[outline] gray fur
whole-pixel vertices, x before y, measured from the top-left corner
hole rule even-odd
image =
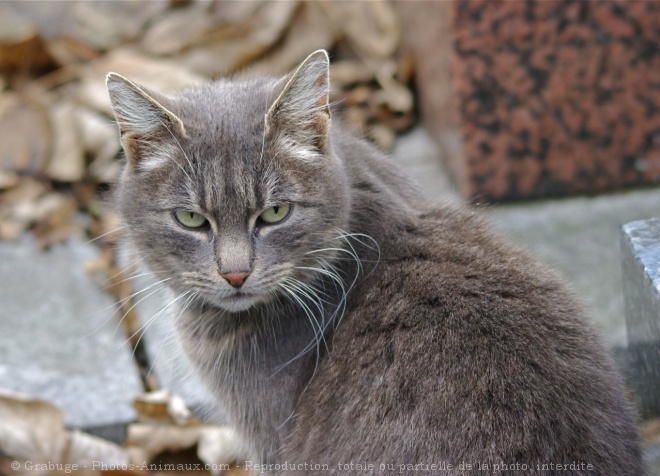
[[[520,250],[500,239],[472,212],[428,205],[398,168],[366,142],[347,133],[334,117],[330,127],[327,54],[317,51],[290,76],[280,79],[221,80],[168,98],[133,85],[117,75],[108,76],[108,86],[123,136],[142,133],[134,121],[121,121],[126,117],[157,118],[177,127],[157,128],[144,146],[125,149],[129,158],[117,187],[117,206],[129,230],[129,241],[178,296],[175,327],[186,353],[246,442],[246,458],[265,463],[326,463],[337,474],[420,474],[404,464],[451,464],[454,468],[429,474],[476,474],[459,468],[459,464],[490,464],[490,474],[517,474],[508,470],[494,471],[493,464],[529,464],[528,474],[555,474],[535,465],[580,462],[593,465],[594,471],[561,471],[556,474],[642,475],[643,471],[633,412],[626,400],[622,381],[578,305],[557,276]],[[172,216],[177,207],[206,215],[210,225],[204,230],[184,229]],[[294,204],[290,215],[278,225],[260,226],[257,218],[264,209],[282,203]],[[240,269],[252,272],[240,291],[254,296],[232,299],[236,292],[219,274]],[[153,160],[152,148],[171,151],[168,160]],[[373,471],[355,466],[339,470],[338,463],[374,464]]]

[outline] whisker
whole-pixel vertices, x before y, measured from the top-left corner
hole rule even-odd
[[[151,365],[146,375],[147,379],[151,374],[158,358],[175,325],[168,326],[168,331],[164,339],[163,339],[155,356],[153,357]],[[198,291],[193,291],[190,295],[182,307],[181,311],[178,314],[173,320],[173,324],[181,317],[188,307],[192,301],[196,298],[199,293]]]
[[[190,293],[190,290],[181,294],[176,298],[172,300],[165,306],[157,312],[157,313],[147,320],[147,322],[138,328],[122,345],[125,345],[133,339],[137,334],[141,333],[134,345],[133,357],[136,349],[149,326],[164,312],[171,306],[178,301]]]
[[[124,225],[122,226],[114,229],[100,235],[84,243],[86,245],[91,243],[110,234],[114,233],[120,230],[124,229],[128,227],[128,225]]]
[[[115,335],[121,324],[128,314],[137,306],[143,301],[149,297],[165,289],[165,286],[161,286],[140,299],[131,306],[122,316],[117,324],[113,333]],[[130,296],[120,301],[122,305],[126,302],[129,302],[129,300],[137,295],[174,278],[167,278],[134,293]]]
[[[186,159],[191,168],[194,169],[192,163],[182,147],[179,141],[167,125],[161,120],[158,120],[161,124],[168,132],[174,140]],[[179,167],[181,169],[192,183],[192,179],[183,167],[174,158],[170,157]]]

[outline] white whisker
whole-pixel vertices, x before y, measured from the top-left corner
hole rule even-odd
[[[97,240],[115,232],[119,231],[128,227],[128,225],[123,225],[125,226],[118,227],[114,229],[100,235],[84,243],[86,245],[96,241]]]

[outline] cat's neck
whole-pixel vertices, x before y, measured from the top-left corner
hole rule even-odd
[[[380,246],[386,246],[389,241],[404,230],[414,225],[419,214],[425,210],[428,206],[417,188],[396,164],[392,163],[392,159],[381,152],[365,140],[358,138],[347,132],[339,125],[333,133],[333,141],[334,151],[342,160],[347,178],[350,198],[350,221],[348,227],[351,233],[367,235]],[[373,251],[371,246],[367,246],[361,250],[373,260]]]

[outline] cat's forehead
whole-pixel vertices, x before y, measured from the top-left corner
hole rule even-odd
[[[235,80],[221,79],[197,88],[182,92],[177,101],[183,121],[202,123],[199,125],[206,126],[222,123],[229,129],[230,124],[238,128],[263,122],[266,113],[276,94],[276,79],[260,78],[253,80]]]

